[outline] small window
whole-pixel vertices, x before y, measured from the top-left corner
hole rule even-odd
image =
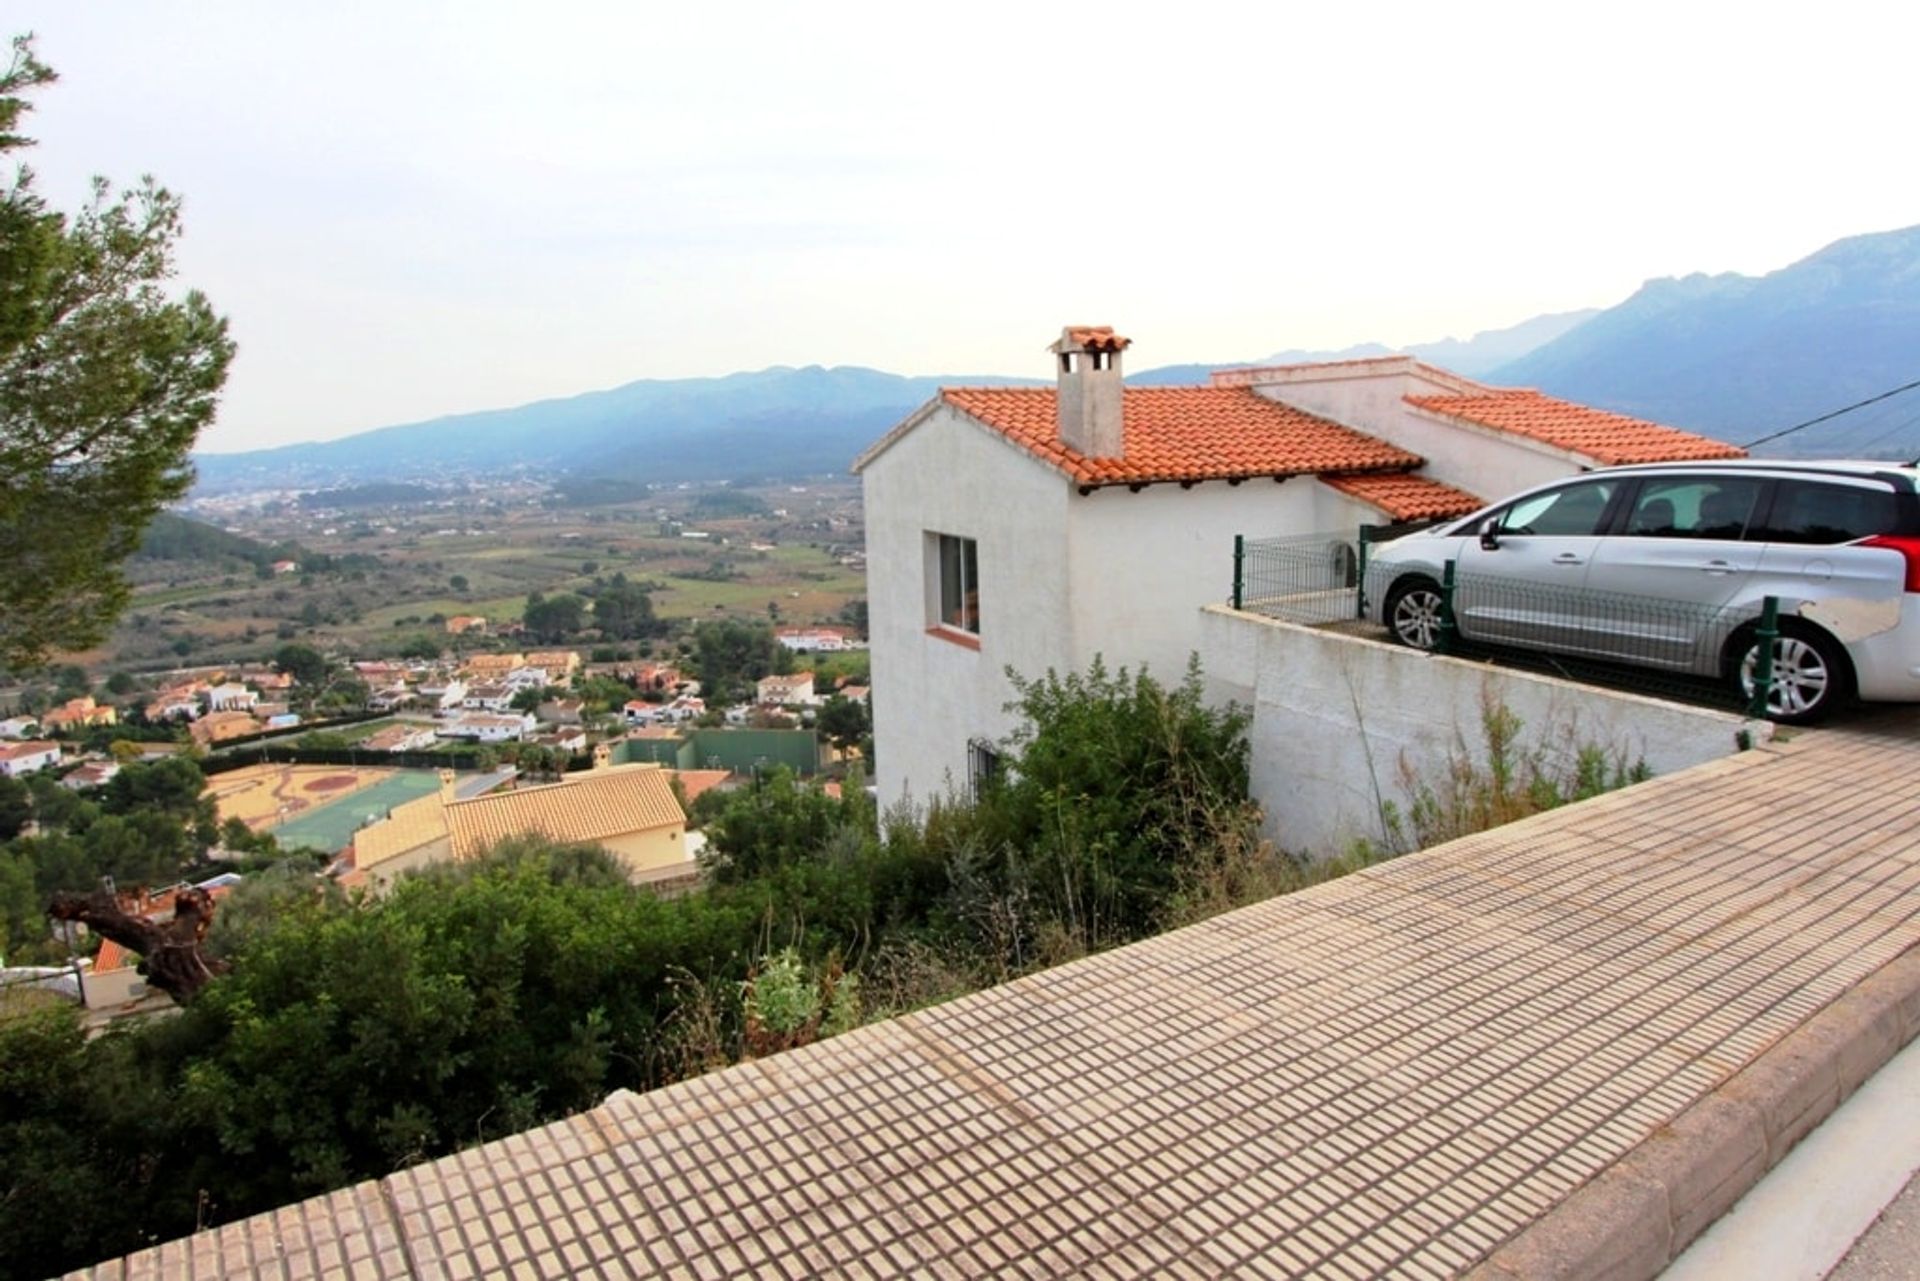
[[[972,539],[943,534],[938,536],[937,556],[939,576],[939,622],[945,626],[976,635],[980,632],[977,541]]]
[[[1629,536],[1644,537],[1740,540],[1745,534],[1765,482],[1756,477],[1691,477],[1654,478],[1643,483],[1622,531]]]
[[[1525,498],[1517,502],[1500,517],[1501,533],[1516,535],[1573,536],[1591,535],[1596,532],[1618,482],[1610,480],[1574,484]]]
[[[972,739],[968,745],[968,774],[970,794],[975,799],[980,798],[986,789],[1001,777],[1003,766],[1002,756],[992,743],[983,739]]]
[[[1898,520],[1897,497],[1888,489],[1803,480],[1781,480],[1764,533],[1767,541],[1801,544],[1833,545],[1896,531]]]

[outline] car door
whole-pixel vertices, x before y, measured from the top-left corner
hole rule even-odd
[[[1614,532],[1596,541],[1586,580],[1591,629],[1588,651],[1598,656],[1673,670],[1698,669],[1704,653],[1716,656],[1728,630],[1723,610],[1743,591],[1761,563],[1763,543],[1749,536],[1771,481],[1759,476],[1705,472],[1678,472],[1648,476],[1640,482]]]
[[[1493,526],[1485,535],[1464,538],[1457,560],[1453,615],[1461,636],[1470,639],[1535,648],[1582,652],[1591,628],[1582,599],[1588,565],[1598,533],[1626,483],[1619,477],[1588,477],[1521,497],[1488,518]]]

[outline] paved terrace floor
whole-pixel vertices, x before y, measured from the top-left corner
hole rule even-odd
[[[1799,738],[1431,850],[1307,891],[770,1059],[745,1064],[646,1095],[616,1094],[594,1112],[102,1266],[84,1276],[940,1276],[1279,1277],[1652,1275],[1920,1023],[1920,883],[1920,725],[1909,715]]]

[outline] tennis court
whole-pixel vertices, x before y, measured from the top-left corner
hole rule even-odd
[[[327,805],[311,810],[276,827],[272,832],[283,848],[303,847],[327,853],[338,851],[350,843],[355,832],[371,818],[384,815],[394,807],[435,791],[440,785],[439,772],[431,770],[402,770]]]

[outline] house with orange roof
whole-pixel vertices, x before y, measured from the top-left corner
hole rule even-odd
[[[99,704],[90,695],[67,700],[61,707],[45,712],[40,719],[42,729],[50,734],[77,730],[96,726],[110,726],[116,724],[117,716],[114,707]]]
[[[476,858],[500,842],[516,836],[534,835],[561,842],[597,845],[614,855],[637,882],[648,882],[694,875],[695,868],[686,846],[686,817],[672,789],[672,772],[650,763],[599,768],[570,775],[555,783],[455,800],[450,778],[439,791],[395,807],[386,819],[358,830],[352,842],[352,867],[384,885],[401,872],[438,861]]]
[[[1201,642],[1200,610],[1228,598],[1233,537],[1299,534],[1461,516],[1512,490],[1597,466],[1662,459],[1728,457],[1741,451],[1702,436],[1517,389],[1490,387],[1408,357],[1220,372],[1203,386],[1126,387],[1121,364],[1131,341],[1106,327],[1074,326],[1053,343],[1054,387],[945,388],[863,453],[852,468],[864,481],[872,679],[886,692],[874,709],[881,798],[934,795],[997,766],[992,747],[1014,728],[1006,668],[1024,674],[1085,669],[1095,656],[1176,681]]]

